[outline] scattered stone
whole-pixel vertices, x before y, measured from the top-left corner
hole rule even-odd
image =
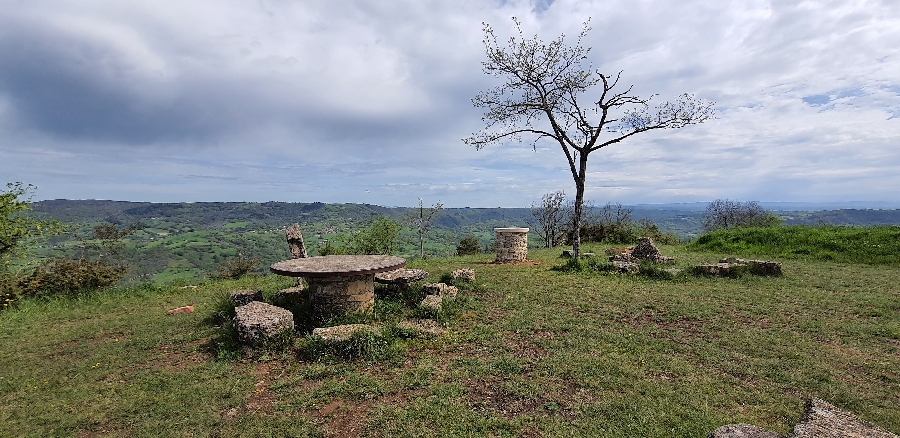
[[[700,275],[719,276],[727,276],[734,275],[738,269],[747,266],[740,264],[718,263],[716,264],[700,264],[695,267],[695,272]]]
[[[574,257],[574,253],[573,250],[563,250],[560,256],[561,257],[570,257],[568,258]]]
[[[640,272],[640,265],[634,262],[618,261],[613,261],[612,263],[616,268],[618,273],[625,274],[635,274]]]
[[[751,425],[743,424],[731,424],[720,427],[706,437],[711,438],[900,438],[896,435],[857,417],[851,413],[842,410],[818,398],[814,398],[807,401],[805,408],[800,420],[786,436]]]
[[[620,262],[635,263],[640,260],[635,257],[629,252],[625,252],[627,253],[622,253],[614,254],[608,257],[610,262]]]
[[[707,438],[784,438],[779,434],[753,425],[745,424],[728,424],[717,429],[708,435]]]
[[[272,300],[276,305],[289,307],[297,304],[303,301],[307,296],[306,290],[302,285],[288,288],[277,291],[273,296]]]
[[[458,287],[448,285],[444,283],[427,283],[422,286],[422,289],[425,295],[435,295],[443,297],[454,298],[458,295]]]
[[[380,335],[380,331],[374,326],[366,324],[347,324],[337,326],[318,328],[313,329],[312,337],[323,340],[327,342],[340,342],[349,340],[354,333],[366,331],[376,335]]]
[[[196,285],[188,285],[180,287],[180,289],[196,289],[199,287]]]
[[[461,280],[470,282],[475,281],[475,270],[468,268],[464,268],[456,270],[451,272],[451,277],[455,280]]]
[[[293,331],[294,327],[293,314],[285,309],[258,301],[253,301],[245,305],[236,307],[235,312],[234,325],[240,341],[245,344],[256,345],[261,343],[286,331]]]
[[[447,332],[439,322],[429,319],[414,319],[412,320],[406,319],[399,322],[397,326],[399,329],[413,333],[416,337],[434,337],[443,335]]]
[[[667,272],[670,276],[675,277],[679,275],[684,270],[676,268],[672,268],[670,269],[666,269],[665,272]]]
[[[386,284],[389,290],[396,291],[404,291],[409,289],[411,284],[417,281],[420,281],[428,276],[428,272],[420,269],[401,269],[385,272],[375,274],[375,281],[382,284]]]
[[[255,301],[263,301],[262,292],[259,290],[238,290],[230,293],[229,297],[235,306],[243,306]]]
[[[420,307],[438,312],[442,309],[442,295],[427,295],[420,303]]]
[[[594,257],[596,253],[590,252],[580,254],[584,257]]]

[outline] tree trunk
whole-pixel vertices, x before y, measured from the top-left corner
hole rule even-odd
[[[576,192],[573,222],[574,229],[573,240],[573,256],[576,260],[580,258],[580,226],[582,221],[584,198],[587,161],[587,154],[579,154],[579,168],[578,177],[576,180]]]

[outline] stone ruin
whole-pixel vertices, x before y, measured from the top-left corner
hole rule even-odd
[[[782,265],[780,262],[757,260],[747,260],[736,258],[725,258],[714,264],[701,264],[695,267],[695,272],[702,275],[719,276],[731,276],[745,270],[753,275],[766,276],[782,276]]]
[[[871,438],[900,438],[896,435],[857,417],[851,413],[843,411],[820,399],[814,398],[806,402],[805,408],[800,420],[786,436],[756,426],[745,424],[731,424],[723,426],[710,433],[706,438]]]
[[[605,252],[609,260],[616,268],[617,272],[625,274],[638,273],[640,270],[639,262],[644,261],[650,261],[665,264],[675,264],[675,258],[662,255],[650,237],[640,237],[638,241],[637,245],[631,247],[609,248]]]

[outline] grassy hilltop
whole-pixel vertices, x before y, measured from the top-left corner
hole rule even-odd
[[[798,419],[805,398],[817,396],[898,434],[900,427],[900,277],[898,253],[883,255],[878,244],[897,245],[897,228],[874,229],[857,254],[848,257],[840,229],[824,232],[802,251],[764,246],[780,233],[753,242],[732,231],[689,246],[660,247],[683,268],[729,256],[776,259],[785,263],[783,277],[708,278],[683,275],[670,279],[557,270],[559,250],[530,250],[527,264],[495,265],[491,254],[412,261],[411,266],[429,271],[429,283],[456,268],[475,268],[476,282],[462,285],[460,299],[442,316],[449,334],[435,339],[392,337],[359,345],[353,358],[318,349],[303,336],[269,349],[243,351],[234,344],[223,302],[229,290],[256,288],[269,296],[293,280],[270,275],[227,281],[206,281],[193,288],[150,285],[23,302],[0,315],[0,419],[7,434],[22,436],[679,436],[701,437],[725,423],[750,423],[785,434]],[[401,298],[378,295],[377,322],[389,327],[411,310]],[[197,312],[166,317],[165,310],[194,302]],[[587,250],[602,253],[606,245],[588,245]]]

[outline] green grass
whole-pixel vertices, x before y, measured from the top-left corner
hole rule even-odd
[[[882,264],[895,265],[900,264],[900,226],[855,227],[843,226],[785,226],[762,228],[744,228],[716,231],[700,237],[687,246],[692,249],[713,252],[784,258],[831,261],[849,263]]]
[[[302,355],[303,338],[282,351],[241,352],[233,347],[222,328],[222,299],[231,289],[262,289],[267,296],[291,283],[291,279],[269,276],[200,284],[197,289],[161,286],[99,292],[72,299],[27,300],[0,315],[0,425],[20,436],[415,436],[702,436],[725,423],[751,423],[785,434],[798,419],[805,398],[820,397],[898,434],[900,427],[900,272],[891,266],[786,258],[783,277],[708,278],[687,276],[672,280],[552,270],[563,263],[558,250],[530,251],[531,264],[495,265],[489,255],[420,260],[410,263],[429,272],[429,283],[458,267],[475,268],[476,283],[463,289],[458,307],[444,318],[450,333],[439,339],[393,339],[398,350],[383,358],[343,359],[330,354],[319,360]],[[698,251],[684,247],[662,247],[663,254],[676,256],[680,269],[727,255],[781,257],[730,250]],[[197,312],[166,317],[165,310],[193,302]],[[389,303],[381,304],[385,321],[403,314],[403,310]],[[603,245],[586,248],[602,254]]]

